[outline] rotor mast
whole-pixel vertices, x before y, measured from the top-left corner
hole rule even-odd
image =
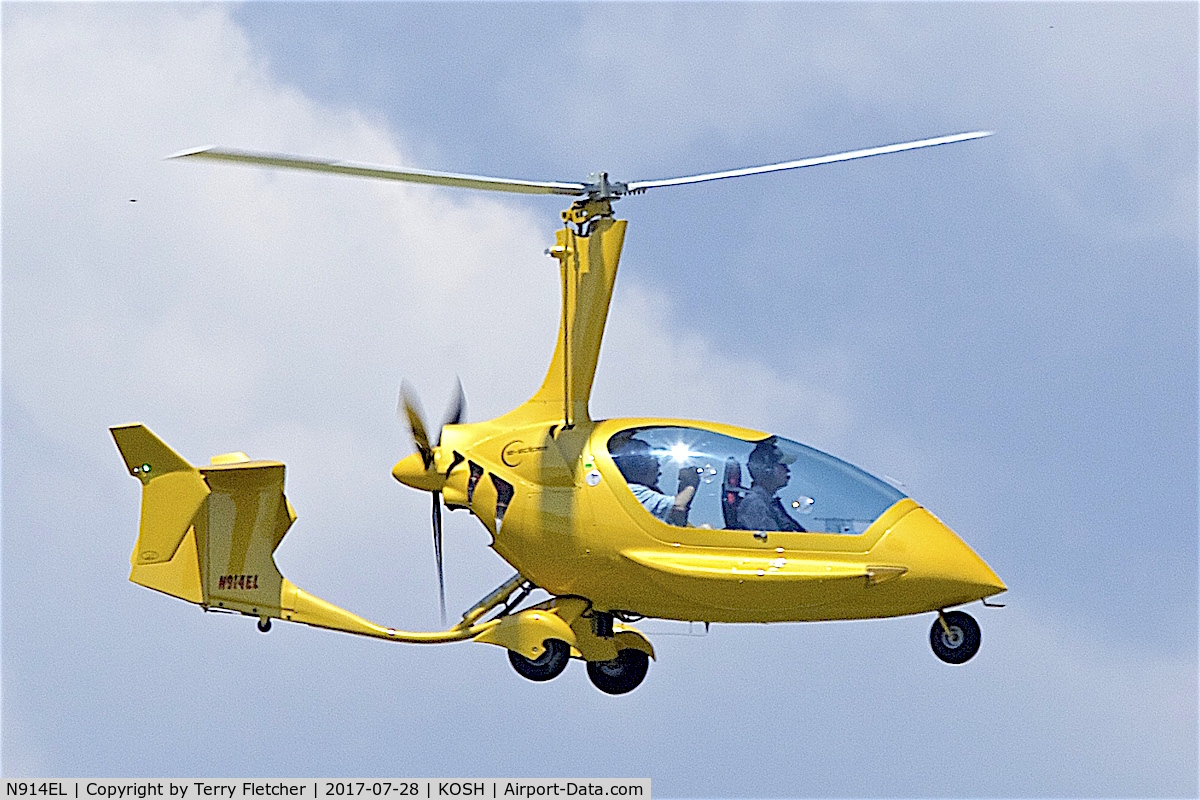
[[[620,196],[612,193],[605,174],[601,173],[597,192],[574,203],[560,214],[565,224],[556,234],[556,244],[545,252],[558,261],[560,270],[561,306],[560,329],[556,347],[543,384],[526,405],[529,411],[541,406],[540,416],[551,418],[560,411],[565,429],[590,420],[588,405],[627,223],[613,218],[611,200]]]

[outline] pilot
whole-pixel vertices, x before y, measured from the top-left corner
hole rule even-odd
[[[686,526],[689,509],[699,483],[699,471],[693,467],[684,466],[679,472],[677,493],[673,496],[664,494],[659,487],[661,469],[659,459],[652,454],[652,449],[646,441],[632,437],[614,442],[613,457],[615,462],[636,498],[653,516],[667,523],[682,527]]]
[[[737,506],[737,527],[744,530],[763,531],[784,531],[803,532],[807,530],[787,513],[776,493],[788,483],[790,476],[788,466],[795,458],[782,452],[776,444],[776,437],[772,436],[758,443],[748,457],[747,466],[752,482],[750,488]]]

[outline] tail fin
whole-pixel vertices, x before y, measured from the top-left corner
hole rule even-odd
[[[200,473],[142,424],[112,427],[111,432],[130,472],[144,483],[138,541],[131,556],[131,581],[196,603],[204,603],[194,521],[211,492]]]
[[[210,464],[196,469],[142,424],[114,426],[111,432],[131,474],[143,481],[140,533],[131,558],[130,581],[203,606],[226,609],[264,618],[272,617],[361,634],[393,639],[397,634],[302,591],[281,576],[272,555],[297,516],[283,492],[285,464],[273,461],[252,461],[240,452],[214,457]]]

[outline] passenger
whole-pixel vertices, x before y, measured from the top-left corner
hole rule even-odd
[[[776,493],[788,483],[790,476],[788,465],[795,459],[780,451],[776,444],[776,437],[772,436],[757,444],[748,457],[747,468],[751,477],[751,486],[737,506],[737,525],[739,529],[758,531],[786,531],[803,532],[807,530],[787,513]]]
[[[699,472],[693,467],[683,467],[679,472],[677,493],[673,496],[664,494],[659,487],[661,468],[659,459],[653,455],[651,446],[643,440],[632,437],[614,442],[613,458],[635,497],[653,516],[670,524],[682,527],[686,526],[689,509],[699,483]]]

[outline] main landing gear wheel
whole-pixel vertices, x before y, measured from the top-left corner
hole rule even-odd
[[[970,615],[960,611],[950,611],[943,614],[946,625],[944,629],[941,618],[934,621],[930,634],[931,646],[936,656],[944,662],[952,664],[962,664],[972,658],[980,648],[981,636],[979,625]]]
[[[566,642],[556,639],[547,639],[544,643],[545,651],[536,659],[529,659],[514,650],[508,650],[509,659],[515,671],[523,677],[532,681],[548,681],[558,676],[565,669],[570,657],[570,647]]]
[[[633,649],[621,649],[614,660],[600,662],[588,661],[587,668],[589,678],[598,689],[608,694],[617,695],[632,691],[642,682],[648,670],[649,658],[644,651]]]

